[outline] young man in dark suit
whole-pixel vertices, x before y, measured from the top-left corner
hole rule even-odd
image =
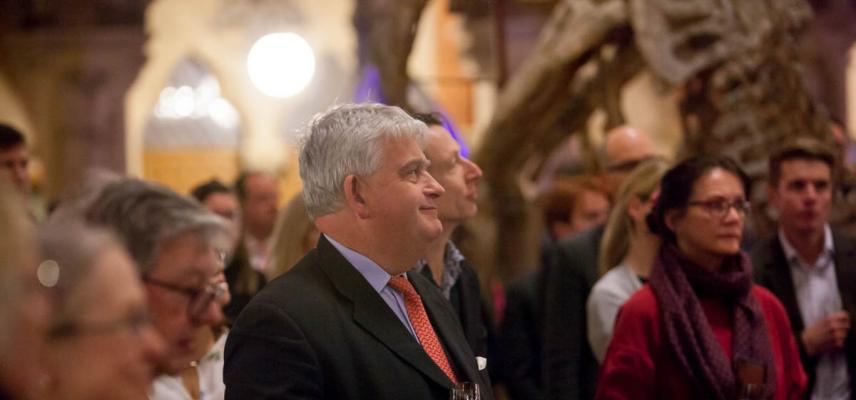
[[[269,283],[248,305],[237,320],[227,341],[224,375],[227,399],[362,399],[394,400],[447,399],[455,382],[476,382],[482,386],[482,399],[492,399],[488,382],[479,374],[476,359],[449,304],[427,279],[417,273],[408,273],[427,250],[427,245],[442,233],[436,202],[444,190],[427,171],[429,163],[421,148],[426,127],[398,108],[374,104],[340,105],[313,120],[300,150],[300,169],[308,213],[322,235],[317,246],[283,276]]]
[[[769,162],[768,202],[778,211],[778,232],[752,249],[752,256],[756,280],[775,294],[786,308],[809,380],[810,398],[837,399],[853,399],[854,373],[856,369],[856,342],[850,330],[850,314],[856,310],[856,269],[853,264],[856,254],[856,239],[830,228],[827,222],[833,193],[836,161],[833,150],[815,139],[801,138],[772,153]]]

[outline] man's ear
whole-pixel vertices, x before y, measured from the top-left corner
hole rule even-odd
[[[361,191],[364,189],[360,181],[354,175],[350,175],[345,178],[343,186],[345,196],[346,204],[349,208],[355,212],[358,217],[363,218],[369,217],[369,211]]]

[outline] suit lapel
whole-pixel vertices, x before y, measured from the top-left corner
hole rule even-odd
[[[473,353],[469,347],[459,322],[447,300],[443,297],[438,289],[418,273],[412,272],[408,274],[411,282],[421,297],[427,313],[434,329],[445,348],[451,360],[460,381],[480,382]]]
[[[833,238],[835,253],[834,257],[837,283],[843,306],[845,310],[852,314],[856,309],[856,270],[851,265],[856,256],[856,246],[850,238],[833,232]]]
[[[444,387],[451,388],[452,383],[441,370],[425,352],[421,346],[402,323],[376,291],[371,287],[365,279],[322,235],[317,246],[320,258],[320,266],[339,292],[350,300],[354,304],[353,315],[355,323],[409,364],[432,380]]]
[[[780,294],[779,299],[785,307],[794,330],[800,332],[804,329],[804,325],[793,282],[790,265],[786,257],[782,246],[777,236],[774,237],[770,244],[770,251],[771,257],[768,264],[764,267],[769,274],[769,280],[772,286],[772,292]]]

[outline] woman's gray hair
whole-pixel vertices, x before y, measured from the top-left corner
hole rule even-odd
[[[99,256],[110,249],[122,246],[109,231],[88,226],[79,220],[64,219],[50,222],[39,228],[38,239],[43,260],[40,268],[42,273],[50,274],[50,279],[54,280],[51,290],[54,306],[50,321],[51,329],[73,323],[82,312],[78,299],[78,289],[91,275]]]
[[[303,185],[304,197],[308,214],[312,219],[338,211],[344,206],[343,182],[348,175],[368,176],[380,169],[383,142],[389,139],[414,138],[422,148],[427,128],[425,124],[411,117],[404,111],[397,107],[371,103],[362,104],[345,104],[336,106],[322,114],[317,115],[310,123],[300,144],[299,169]]]
[[[141,275],[148,273],[157,261],[160,246],[166,242],[186,233],[198,234],[209,245],[221,250],[228,250],[223,247],[231,234],[227,221],[207,210],[194,200],[179,194],[163,186],[133,178],[123,178],[104,187],[100,192],[86,207],[83,213],[84,219],[90,223],[111,228],[118,237],[136,263]]]

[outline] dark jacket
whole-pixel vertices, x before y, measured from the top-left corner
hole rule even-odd
[[[543,353],[546,395],[547,399],[566,400],[593,399],[597,386],[598,365],[587,339],[586,300],[597,278],[597,262],[600,243],[605,228],[601,225],[558,243],[545,272],[544,327],[545,339]]]
[[[765,287],[775,294],[785,307],[798,345],[803,366],[809,378],[808,394],[812,392],[814,383],[817,358],[808,356],[799,335],[805,328],[794,287],[790,268],[777,234],[773,236],[756,244],[751,253],[756,283]],[[856,267],[856,239],[833,229],[834,260],[838,287],[844,309],[852,316],[856,316]],[[845,350],[850,378],[852,398],[856,397],[856,337],[851,329],[845,344]]]
[[[476,272],[466,259],[461,264],[461,274],[451,289],[449,301],[458,318],[468,342],[475,355],[488,358],[489,342],[492,338],[493,334],[491,326],[492,322],[489,314],[486,310],[481,293],[480,283]],[[426,265],[420,272],[429,280],[434,283],[430,268]]]
[[[309,399],[448,400],[452,383],[431,359],[379,295],[347,260],[322,236],[316,249],[309,252],[291,271],[269,283],[247,306],[230,332],[225,351],[224,381],[226,385],[226,399]],[[449,304],[428,280],[418,274],[407,274],[422,299],[426,311],[460,381],[480,382],[483,399],[491,400],[490,383],[485,373],[478,372],[475,357]]]
[[[540,269],[507,286],[506,295],[505,312],[497,336],[498,347],[500,347],[498,375],[504,384],[512,400],[540,400],[544,399],[543,381],[541,373],[543,332],[542,319],[543,310],[541,289],[543,288],[543,270]]]
[[[226,324],[230,326],[237,318],[240,313],[253,297],[266,283],[266,279],[264,274],[252,268],[246,248],[242,239],[237,246],[235,253],[232,258],[228,263],[224,271],[225,279],[229,286],[231,297],[230,302],[223,307],[223,313],[225,317]]]

